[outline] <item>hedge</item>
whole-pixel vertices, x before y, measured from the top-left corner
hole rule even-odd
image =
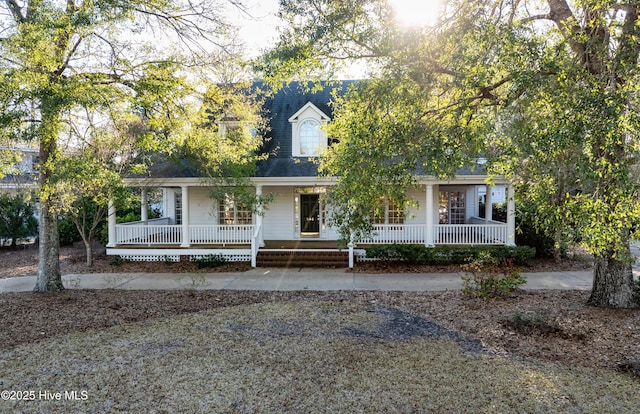
[[[536,251],[535,248],[527,246],[445,246],[427,247],[423,245],[415,244],[383,244],[379,245],[373,245],[366,248],[366,257],[392,261],[402,261],[410,264],[431,265],[463,264],[476,259],[481,252],[488,252],[499,261],[502,262],[509,260],[513,260],[515,264],[522,265],[530,265],[532,260],[535,256]]]

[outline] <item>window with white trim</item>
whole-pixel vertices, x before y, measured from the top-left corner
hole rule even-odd
[[[321,146],[320,137],[320,123],[314,120],[305,120],[300,124],[299,129],[300,155],[312,156],[319,155]]]
[[[293,115],[288,119],[292,126],[292,156],[297,157],[313,157],[320,156],[327,147],[328,143],[327,133],[324,127],[331,119],[318,108],[309,101]]]
[[[373,224],[404,224],[405,220],[405,212],[391,197],[385,196],[379,199],[379,205],[378,207],[372,216],[372,220]]]
[[[466,220],[465,192],[461,191],[440,191],[439,196],[439,224],[464,224]]]
[[[182,201],[182,194],[180,193],[175,193],[175,224],[177,225],[181,225],[182,223],[182,208],[183,210]]]
[[[251,209],[250,209],[242,203],[238,202],[230,195],[226,195],[223,199],[218,201],[219,211],[218,220],[220,225],[248,224],[252,224],[253,215]]]

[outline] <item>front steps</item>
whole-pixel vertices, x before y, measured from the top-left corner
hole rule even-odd
[[[323,251],[317,250],[260,250],[257,255],[256,262],[257,267],[300,268],[298,267],[317,268],[348,268],[349,264],[349,258],[348,251],[328,250]]]

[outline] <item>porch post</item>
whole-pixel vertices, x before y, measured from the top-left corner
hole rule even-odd
[[[485,223],[488,224],[488,222],[492,220],[492,201],[491,190],[491,186],[487,184],[485,187],[486,187],[485,203]]]
[[[109,199],[108,204],[108,242],[106,247],[116,247],[116,211],[114,203],[112,199]]]
[[[433,190],[433,184],[426,184],[426,190],[425,211],[426,217],[425,221],[426,225],[425,244],[428,247],[434,247],[434,224],[433,215],[434,209],[433,203],[434,199]]]
[[[182,243],[180,247],[190,247],[190,242],[189,225],[190,221],[189,216],[189,195],[188,186],[181,186],[182,198]]]
[[[262,204],[258,204],[256,211],[255,223],[259,227],[258,242],[258,247],[264,247],[263,223],[264,213]],[[263,191],[263,185],[256,185],[256,197],[257,199],[261,198]]]
[[[142,187],[141,192],[141,221],[145,223],[145,225],[148,221],[148,206],[147,193],[147,189]]]
[[[355,260],[354,257],[354,249],[355,245],[354,241],[353,232],[350,232],[350,240],[348,244],[348,265],[350,269],[353,269]]]
[[[506,244],[509,246],[515,246],[515,211],[514,188],[510,183],[507,187],[507,237]]]

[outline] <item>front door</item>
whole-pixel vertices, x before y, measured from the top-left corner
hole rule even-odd
[[[300,213],[301,225],[301,235],[308,237],[318,237],[320,229],[320,215],[319,194],[301,194],[300,199],[301,215]]]

